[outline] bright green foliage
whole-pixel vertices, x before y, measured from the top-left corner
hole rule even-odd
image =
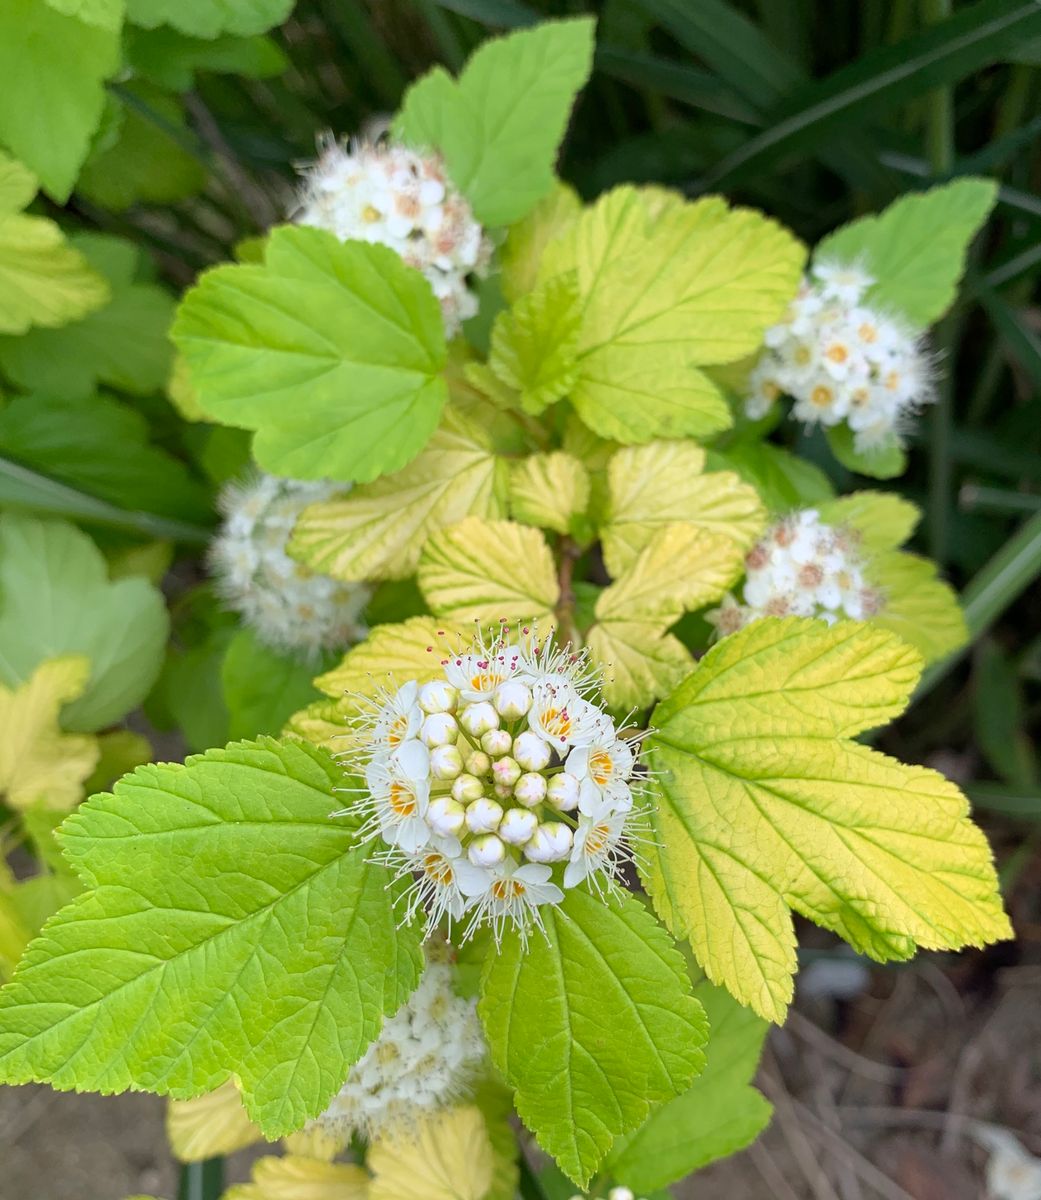
[[[223,33],[247,36],[262,33],[284,21],[293,8],[294,0],[127,0],[127,20],[148,29],[167,24],[190,37],[213,38]]]
[[[907,469],[907,450],[897,441],[866,451],[857,451],[854,447],[854,434],[846,423],[827,428],[824,434],[836,459],[850,471],[873,478],[886,480],[903,475]]]
[[[796,508],[819,505],[833,496],[834,490],[828,477],[815,465],[769,443],[743,442],[722,453],[709,452],[708,461],[712,471],[725,467],[734,470],[746,483],[750,483],[771,513],[780,515]]]
[[[132,243],[105,235],[81,234],[70,238],[70,243],[109,284],[110,301],[83,319],[56,329],[36,329],[19,338],[0,338],[0,365],[7,376],[26,390],[48,391],[63,399],[87,398],[99,383],[135,394],[148,394],[164,387],[172,366],[172,349],[167,336],[175,305],[165,290],[155,284],[138,280],[140,253]]]
[[[863,217],[833,232],[816,247],[815,260],[860,261],[877,281],[865,296],[868,303],[904,316],[916,328],[925,328],[939,319],[953,303],[970,244],[986,220],[997,198],[997,183],[988,179],[962,178],[923,193],[904,196],[877,216]]]
[[[0,333],[22,334],[33,325],[54,326],[77,319],[105,304],[109,297],[109,290],[102,276],[94,270],[82,254],[69,246],[58,226],[46,219],[21,214],[36,194],[36,177],[20,163],[0,152]]]
[[[158,675],[169,624],[161,593],[140,576],[109,582],[105,560],[90,538],[66,522],[38,519],[8,511],[0,517],[0,678],[9,685],[27,680],[41,660],[72,652],[88,656],[92,669],[85,694],[63,711],[63,725],[70,730],[93,731],[112,724],[141,702]]]
[[[578,379],[570,398],[583,421],[599,435],[629,444],[665,437],[706,437],[730,426],[731,414],[718,388],[699,367],[738,360],[758,348],[764,330],[776,321],[795,292],[804,258],[802,247],[784,229],[751,210],[731,209],[718,197],[691,203],[659,190],[620,187],[604,196],[582,214],[544,254],[539,277],[543,280],[574,273],[580,290],[582,322],[578,345]]]
[[[57,11],[69,16],[74,17],[87,24],[110,30],[118,30],[122,23],[124,12],[124,0],[46,0],[50,7]]]
[[[510,476],[510,508],[512,516],[519,521],[565,533],[569,532],[588,505],[590,490],[589,476],[583,464],[575,457],[563,451],[532,455],[512,464]]]
[[[504,297],[512,304],[535,288],[542,254],[548,244],[561,235],[581,211],[581,200],[572,187],[557,180],[552,190],[520,221],[512,226],[500,251],[501,283]]]
[[[517,302],[514,308],[499,315],[493,328],[489,366],[504,385],[519,391],[519,404],[526,412],[536,415],[571,391],[578,378],[576,356],[581,316],[577,284],[574,275],[564,275],[547,281]]]
[[[704,472],[705,452],[692,442],[662,441],[635,448],[623,448],[610,458],[608,466],[609,493],[606,525],[600,530],[605,561],[613,577],[623,573],[660,527],[680,521],[727,537],[742,549],[748,549],[760,534],[767,516],[757,493],[732,472]]]
[[[615,1142],[603,1168],[642,1194],[681,1179],[711,1162],[745,1148],[768,1123],[772,1107],[750,1083],[757,1069],[759,1054],[769,1025],[750,1010],[739,1005],[725,989],[718,988],[702,977],[693,990],[708,1014],[709,1039],[705,1047],[707,1066],[686,1092],[656,1109],[636,1132]]]
[[[873,491],[857,491],[816,506],[822,520],[831,525],[848,524],[858,531],[864,549],[870,553],[898,548],[911,537],[920,519],[920,513],[916,506],[897,494]]]
[[[441,373],[446,355],[441,311],[425,279],[386,247],[358,242],[341,243],[325,230],[277,227],[268,238],[265,265],[227,265],[208,272],[183,300],[174,329],[174,339],[188,363],[200,406],[213,420],[257,430],[253,450],[260,465],[274,473],[301,479],[329,478],[366,481],[403,466],[419,452],[437,426],[447,393]]]
[[[367,850],[354,847],[351,823],[329,819],[343,774],[325,753],[301,744],[260,740],[208,752],[181,765],[145,766],[84,806],[62,826],[65,853],[89,889],[59,914],[29,952],[0,1003],[0,1077],[7,1082],[48,1081],[56,1088],[107,1091],[135,1087],[185,1098],[213,1089],[233,1072],[241,1082],[246,1109],[269,1138],[290,1132],[323,1109],[382,1024],[416,986],[422,962],[417,931],[398,927],[387,870],[367,863]]]
[[[451,180],[468,199],[479,222],[489,227],[510,224],[524,216],[552,189],[554,159],[567,125],[574,98],[588,78],[592,64],[594,24],[588,17],[546,23],[486,42],[471,56],[457,82],[441,68],[435,68],[410,88],[394,128],[406,143],[439,150],[444,156]]]
[[[443,422],[421,454],[401,471],[351,491],[345,498],[309,506],[299,518],[290,541],[290,553],[316,570],[346,581],[369,579],[403,579],[414,573],[424,544],[435,530],[471,515],[492,517],[505,516],[506,463],[493,454],[490,442],[483,429],[450,407]]]
[[[271,38],[260,36],[247,37],[223,36],[208,40],[184,36],[169,27],[159,27],[153,30],[133,28],[127,30],[125,54],[137,72],[151,83],[175,91],[188,91],[192,89],[196,72],[232,73],[250,78],[266,78],[280,74],[289,65],[286,56]]]
[[[260,642],[248,628],[235,632],[228,646],[221,670],[224,698],[230,721],[228,736],[232,739],[247,738],[262,734],[279,734],[289,717],[320,697],[311,680],[324,664],[310,662],[279,653]]]
[[[45,0],[5,0],[0,12],[0,141],[37,174],[46,193],[60,203],[68,198],[102,113],[105,98],[103,82],[119,68],[119,19],[112,20],[111,6],[104,24],[86,21],[87,3],[77,6],[74,0],[66,0],[60,7]],[[103,11],[100,3],[89,5],[93,18]],[[66,13],[81,7],[83,20]]]
[[[686,523],[660,526],[623,574],[599,595],[594,608],[595,622],[586,639],[594,659],[605,665],[604,696],[612,707],[621,710],[644,706],[669,693],[693,667],[693,658],[685,646],[667,630],[688,610],[698,609],[720,598],[742,571],[742,551],[731,539]]]
[[[58,399],[51,395],[15,395],[0,412],[0,452],[69,486],[121,506],[188,520],[209,521],[213,510],[207,490],[191,477],[183,463],[148,442],[148,423],[138,411],[109,397],[94,395],[79,399]]]
[[[418,583],[434,615],[462,623],[469,620],[495,619],[549,621],[560,592],[553,559],[542,533],[519,523],[470,517],[433,535],[426,545],[419,564]]]
[[[516,933],[507,933],[500,953],[488,955],[482,979],[479,1011],[495,1064],[515,1092],[516,1109],[542,1145],[581,1187],[588,1181],[614,1140],[644,1119],[652,1106],[682,1093],[702,1068],[707,1030],[703,1008],[692,995],[682,956],[640,901],[622,893],[607,902],[583,889],[573,889],[558,908],[545,909],[546,938],[536,932],[525,949]]]
[[[848,739],[899,714],[918,678],[921,663],[916,652],[891,634],[859,623],[763,619],[722,640],[652,716],[651,763],[658,772],[658,804],[644,878],[657,910],[675,934],[686,936],[708,975],[766,1018],[781,1021],[791,996],[796,944],[789,908],[840,934],[859,951],[880,960],[910,958],[917,943],[930,949],[978,945],[1010,936],[986,839],[968,819],[968,803],[954,785],[932,770],[903,764]]]

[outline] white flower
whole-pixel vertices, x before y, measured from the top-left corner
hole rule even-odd
[[[874,280],[859,265],[825,261],[815,263],[783,320],[764,334],[765,349],[749,376],[744,409],[753,420],[766,415],[780,392],[794,398],[793,416],[806,424],[830,427],[846,422],[854,434],[854,450],[865,453],[898,445],[910,418],[917,408],[933,399],[929,362],[920,338],[901,324],[863,301]]]
[[[477,313],[477,299],[467,286],[470,275],[484,272],[492,246],[473,216],[469,204],[448,180],[442,160],[436,155],[417,153],[398,145],[357,142],[349,146],[326,139],[318,162],[308,169],[296,219],[301,224],[325,229],[342,240],[358,240],[385,245],[425,276],[440,303],[447,334],[455,334],[461,322]]]
[[[458,998],[452,987],[452,972],[448,963],[432,961],[428,962],[418,988],[399,1011],[385,1021],[381,1031],[359,1062],[353,1066],[342,1089],[314,1124],[344,1136],[356,1131],[368,1140],[389,1132],[406,1133],[432,1112],[456,1103],[467,1092],[486,1052],[474,1001]]]
[[[330,499],[346,491],[344,484],[301,482],[260,474],[247,482],[230,484],[223,489],[218,503],[225,520],[209,551],[211,569],[221,597],[265,643],[277,649],[300,652],[312,658],[324,650],[341,649],[363,638],[365,631],[362,615],[372,592],[360,584],[343,584],[311,570],[287,555],[287,544],[300,513],[309,505]]]
[[[425,907],[429,934],[445,919],[450,925],[467,915],[463,937],[470,936],[483,923],[491,924],[497,940],[512,923],[522,938],[543,920],[533,907],[562,900],[564,889],[591,877],[593,889],[602,892],[628,856],[627,827],[633,808],[633,791],[642,785],[636,756],[640,737],[619,733],[600,703],[585,655],[555,648],[551,641],[516,646],[502,633],[495,639],[480,638],[474,651],[456,652],[443,661],[444,679],[420,687],[414,680],[383,696],[356,721],[345,758],[369,785],[345,812],[363,814],[360,839],[380,838],[384,847],[374,858],[414,881],[403,897],[407,921]],[[607,821],[611,844],[597,849],[596,823]],[[580,840],[588,848],[576,861],[574,851]],[[452,714],[444,706],[457,699]]]
[[[719,607],[706,615],[721,637],[767,615],[815,617],[831,623],[840,618],[863,620],[878,613],[884,604],[884,595],[868,581],[868,564],[857,535],[844,528],[825,525],[815,510],[809,509],[794,513],[776,522],[746,556],[746,576],[740,598],[728,594]]]

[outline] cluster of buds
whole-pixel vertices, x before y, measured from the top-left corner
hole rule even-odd
[[[351,1068],[347,1082],[315,1124],[344,1137],[357,1132],[368,1140],[387,1133],[408,1132],[424,1119],[464,1097],[484,1057],[486,1048],[473,1001],[460,998],[453,991],[451,969],[447,962],[432,961],[427,964],[421,983],[403,1007],[385,1022],[379,1036],[360,1061]]]
[[[858,533],[848,527],[823,524],[817,510],[807,509],[789,515],[776,522],[746,556],[746,575],[740,600],[732,594],[725,597],[720,607],[705,615],[722,637],[764,616],[795,616],[820,618],[830,624],[841,618],[864,620],[880,612],[884,599],[880,591],[869,584],[865,574],[866,564]]]
[[[277,649],[300,652],[312,658],[325,649],[339,649],[359,640],[366,632],[361,616],[371,594],[368,588],[357,584],[345,584],[314,572],[288,556],[286,545],[300,513],[308,505],[330,499],[343,491],[343,485],[287,480],[261,473],[247,482],[229,484],[222,492],[218,503],[225,520],[210,548],[210,562],[220,596],[264,642]]]
[[[633,813],[639,735],[625,736],[597,701],[597,684],[583,655],[536,641],[526,629],[523,644],[510,644],[504,633],[443,659],[441,677],[427,683],[409,682],[387,694],[359,720],[347,758],[365,782],[349,811],[362,813],[361,838],[381,838],[386,847],[379,859],[414,881],[407,894],[408,918],[426,906],[429,932],[446,916],[450,924],[468,916],[463,939],[487,923],[498,941],[509,923],[525,936],[532,923],[541,926],[540,906],[559,903],[565,891],[588,880],[598,891],[615,879],[631,854],[626,830]]]
[[[746,413],[755,420],[765,415],[782,394],[795,398],[794,417],[808,425],[835,426],[845,421],[853,433],[854,449],[864,454],[897,445],[912,413],[933,398],[930,367],[920,336],[864,303],[864,296],[875,280],[858,266],[815,262],[783,321],[766,332],[764,353],[751,373],[745,404]]]
[[[461,322],[477,313],[477,300],[467,284],[468,276],[485,270],[490,254],[490,243],[464,197],[451,185],[439,155],[420,154],[399,145],[358,142],[348,145],[329,139],[316,163],[308,169],[296,221],[302,224],[327,230],[342,240],[358,240],[385,245],[425,276],[440,304],[449,337],[456,332]]]

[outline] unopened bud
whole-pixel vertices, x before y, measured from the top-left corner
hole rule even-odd
[[[516,681],[508,681],[497,688],[493,699],[493,703],[500,716],[507,720],[516,720],[526,715],[530,709],[532,702],[532,694],[530,689],[523,683]]]
[[[478,777],[486,775],[491,770],[491,761],[488,755],[481,751],[474,751],[466,757],[465,763],[466,770],[470,775]]]
[[[541,803],[546,796],[547,790],[547,785],[545,777],[537,773],[532,772],[521,775],[514,788],[514,796],[517,801],[528,808],[532,808]]]
[[[559,811],[573,811],[579,804],[580,782],[577,777],[567,772],[561,772],[550,779],[547,790],[547,798],[549,803]]]
[[[497,785],[512,787],[520,777],[522,772],[520,767],[513,757],[507,756],[495,761],[492,765],[492,774],[494,781]]]
[[[426,714],[449,713],[455,710],[458,700],[458,691],[445,680],[436,680],[427,683],[420,688],[419,695],[419,706]]]
[[[458,740],[458,728],[455,718],[447,712],[441,712],[430,715],[424,720],[420,730],[420,740],[431,749],[441,746],[452,745]]]
[[[482,797],[472,802],[467,808],[465,816],[467,828],[473,833],[482,834],[491,833],[498,829],[504,813],[503,807],[497,801],[487,797]]]
[[[452,836],[456,834],[464,827],[466,811],[461,803],[448,796],[440,796],[431,801],[427,810],[427,821],[435,833],[442,836]]]
[[[531,731],[522,732],[514,741],[513,750],[513,756],[516,760],[525,770],[532,771],[542,770],[549,764],[552,752],[548,743]]]
[[[525,856],[531,861],[539,863],[551,863],[564,860],[569,856],[573,842],[573,834],[568,826],[559,822],[547,822],[540,825],[524,850]]]
[[[509,845],[521,846],[529,841],[537,829],[538,821],[536,814],[525,809],[513,808],[505,813],[497,834]]]
[[[464,804],[472,802],[484,794],[484,783],[471,774],[461,774],[454,780],[451,790],[452,797],[457,801]]]
[[[483,734],[480,741],[482,749],[493,759],[509,754],[513,744],[513,740],[508,732],[503,729],[490,730]]]
[[[459,720],[463,728],[473,737],[479,737],[487,731],[498,728],[500,724],[500,717],[490,702],[482,701],[470,705],[460,713]]]
[[[430,771],[434,778],[447,781],[456,779],[463,772],[463,763],[462,756],[457,746],[453,745],[443,745],[432,750],[430,757]]]
[[[468,848],[468,858],[475,866],[484,867],[495,867],[504,861],[506,853],[503,841],[497,835],[489,833],[478,837],[473,840]]]

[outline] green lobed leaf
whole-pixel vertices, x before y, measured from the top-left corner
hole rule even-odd
[[[67,200],[102,113],[105,98],[104,81],[117,71],[120,59],[118,21],[102,24],[86,22],[68,14],[74,0],[66,0],[63,12],[46,0],[6,0],[0,9],[0,135],[1,141],[40,178],[44,190],[59,204]]]
[[[836,459],[849,470],[873,478],[886,480],[903,475],[907,468],[907,453],[903,446],[896,440],[887,445],[860,452],[854,450],[854,435],[847,424],[828,427],[824,433]]]
[[[441,151],[453,182],[469,200],[477,219],[486,226],[508,225],[518,220],[552,190],[554,161],[576,95],[588,79],[592,64],[594,22],[586,17],[548,22],[482,43],[468,61],[457,82],[438,67],[408,89],[394,130],[405,142]]]
[[[766,1018],[782,1021],[792,990],[796,943],[789,908],[842,936],[860,952],[882,961],[911,958],[916,944],[935,949],[985,944],[1009,936],[989,846],[968,817],[968,803],[955,785],[932,770],[902,764],[849,738],[902,712],[922,666],[916,651],[888,632],[850,621],[827,627],[814,620],[766,618],[724,639],[703,658],[694,673],[654,712],[649,747],[657,778],[658,805],[643,876],[656,908],[674,934],[686,936],[707,975]]]
[[[503,294],[509,303],[514,303],[535,287],[542,255],[547,245],[561,235],[582,210],[581,200],[572,187],[557,180],[552,190],[520,221],[512,225],[499,253]]]
[[[708,451],[708,462],[711,470],[731,469],[755,489],[771,513],[782,514],[796,508],[819,505],[834,496],[834,488],[823,471],[812,463],[768,442],[744,442],[730,447],[724,452]]]
[[[122,24],[124,13],[124,0],[47,0],[48,5],[56,11],[78,19],[87,24],[110,30],[119,30]]]
[[[631,1188],[645,1193],[682,1179],[712,1162],[743,1149],[763,1130],[771,1117],[771,1106],[751,1084],[769,1024],[749,1009],[738,1004],[728,992],[703,978],[694,986],[694,993],[707,1012],[709,1027],[705,1069],[688,1090],[652,1112],[647,1121],[635,1132],[616,1141],[604,1163],[604,1169]]]
[[[288,58],[273,39],[262,36],[241,37],[225,35],[210,39],[188,37],[166,26],[150,30],[131,27],[126,32],[125,53],[128,60],[142,77],[162,88],[182,92],[192,90],[197,72],[227,73],[252,78],[267,78],[281,74],[288,68]]]
[[[911,537],[920,519],[920,511],[913,503],[896,494],[876,491],[858,491],[815,505],[822,520],[830,525],[849,524],[859,533],[863,546],[870,552],[896,549]]]
[[[282,226],[269,234],[264,265],[226,265],[207,272],[182,302],[174,328],[174,340],[187,362],[200,407],[215,421],[256,430],[255,459],[267,470],[293,478],[367,481],[400,468],[417,455],[436,428],[448,392],[442,374],[446,352],[441,311],[426,280],[386,247],[358,242],[342,243],[323,230]]]
[[[111,725],[140,703],[154,683],[160,669],[169,623],[161,593],[141,576],[109,581],[105,558],[87,535],[65,521],[43,520],[9,511],[0,516],[0,679],[10,685],[25,681],[41,661],[61,654],[78,653],[90,659],[91,671],[86,693],[63,711],[63,725],[70,730],[90,732]]]
[[[46,1081],[60,1090],[148,1090],[183,1098],[204,1094],[235,1074],[251,1117],[270,1139],[296,1129],[323,1109],[390,1014],[415,990],[422,964],[418,931],[399,925],[391,903],[399,890],[386,869],[370,864],[348,821],[329,820],[343,773],[325,753],[303,744],[264,739],[208,752],[183,764],[141,767],[109,793],[94,797],[62,826],[64,852],[89,889],[58,915],[29,949],[12,983],[0,995],[0,1077],[6,1082]]]
[[[332,655],[313,663],[278,653],[258,640],[251,630],[243,627],[233,635],[226,650],[221,671],[224,700],[229,716],[229,739],[249,738],[262,734],[278,735],[291,715],[321,697],[312,680],[316,675],[332,666]]]
[[[872,624],[891,631],[915,647],[927,663],[931,663],[962,647],[969,639],[969,631],[957,595],[950,586],[939,578],[936,564],[930,560],[901,551],[886,551],[873,555],[867,572],[869,580],[883,592],[882,610],[870,619]]]
[[[655,1105],[683,1092],[702,1068],[707,1030],[703,1008],[692,995],[681,955],[644,905],[624,892],[604,900],[583,889],[571,889],[560,906],[544,907],[546,936],[535,933],[525,948],[516,932],[508,933],[499,952],[486,958],[478,1007],[495,1065],[515,1092],[516,1110],[544,1148],[580,1187],[585,1185],[617,1136],[635,1127]]]
[[[248,36],[262,33],[285,21],[293,7],[295,0],[127,0],[127,21],[150,30],[160,25],[170,25],[188,36],[210,39],[224,33]]]
[[[980,178],[961,178],[921,193],[901,197],[880,214],[861,218],[831,233],[816,247],[815,261],[861,262],[876,281],[866,294],[866,301],[886,312],[896,312],[920,330],[936,322],[953,303],[971,242],[987,218],[997,198],[997,182]]]
[[[511,514],[518,521],[567,534],[586,510],[590,494],[590,483],[587,471],[577,458],[563,451],[555,451],[550,453],[530,455],[511,464],[509,494]]]

